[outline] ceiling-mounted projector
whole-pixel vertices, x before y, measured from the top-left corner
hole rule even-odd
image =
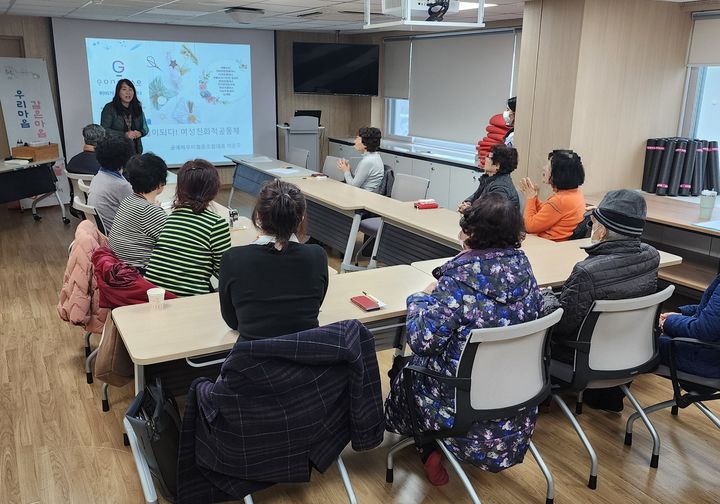
[[[391,15],[401,17],[403,8],[403,0],[382,0],[382,14]],[[422,11],[427,13],[429,9],[436,5],[441,3],[434,0],[407,0],[412,11]],[[448,13],[455,13],[459,12],[459,0],[449,0],[449,6],[447,10]]]
[[[245,7],[230,7],[224,11],[236,22],[242,24],[250,24],[254,22],[265,14],[264,9]]]
[[[443,30],[466,29],[476,29],[485,27],[484,20],[485,0],[474,0],[465,2],[471,7],[477,3],[477,16],[451,16],[449,20],[444,19],[446,14],[460,12],[461,2],[457,0],[382,0],[381,7],[383,17],[379,20],[377,15],[372,12],[372,0],[363,0],[364,12],[363,30],[389,30],[393,29],[434,31]]]

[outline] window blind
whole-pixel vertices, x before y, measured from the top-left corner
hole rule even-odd
[[[409,89],[410,105],[409,135],[472,144],[484,135],[487,122],[492,115],[502,112],[510,95],[513,69],[513,56],[515,33],[510,32],[474,34],[441,38],[420,38],[412,41],[411,76]]]

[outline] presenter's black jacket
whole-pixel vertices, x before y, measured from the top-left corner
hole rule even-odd
[[[224,253],[221,260],[219,279],[219,293],[221,313],[228,326],[239,331],[241,339],[262,339],[319,327],[318,314],[328,286],[327,254],[320,245],[289,242],[285,250],[279,251],[271,244],[234,247]]]
[[[101,114],[101,126],[105,129],[107,134],[125,137],[126,132],[129,130],[123,116],[117,112],[112,102],[108,102],[104,107]],[[149,129],[143,112],[139,117],[131,116],[131,129],[140,132],[142,137],[133,140],[134,154],[140,154],[144,151],[141,138],[148,135]]]
[[[484,173],[480,178],[479,184],[477,190],[464,201],[472,203],[477,199],[484,194],[495,193],[499,193],[505,195],[508,199],[512,201],[516,208],[520,209],[520,203],[518,194],[511,177],[509,173],[497,174],[492,176]]]

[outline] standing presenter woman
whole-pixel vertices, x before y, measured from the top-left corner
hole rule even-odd
[[[126,137],[131,140],[135,154],[141,154],[143,150],[141,137],[146,136],[149,132],[145,117],[133,83],[127,79],[120,79],[117,84],[113,100],[104,106],[101,116],[101,124],[108,134]]]

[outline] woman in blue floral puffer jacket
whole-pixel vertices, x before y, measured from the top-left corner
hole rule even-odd
[[[527,257],[519,248],[523,236],[521,219],[515,207],[501,194],[488,194],[475,202],[464,214],[460,222],[465,250],[439,268],[438,282],[430,285],[422,292],[411,295],[408,299],[407,327],[408,341],[413,353],[407,364],[417,365],[453,377],[471,329],[512,325],[540,318],[542,310],[542,298]],[[487,471],[497,472],[522,461],[535,426],[537,407],[515,417],[476,423],[464,438],[448,438],[442,441],[459,460],[471,463]],[[422,431],[434,431],[452,428],[454,424],[454,390],[430,378],[418,377],[414,385],[413,402],[416,408],[416,417]],[[400,372],[393,377],[390,394],[385,403],[387,430],[406,435],[412,435],[408,405]],[[447,474],[441,464],[441,455],[428,446],[419,447],[428,478],[433,484],[441,485],[448,481]]]

